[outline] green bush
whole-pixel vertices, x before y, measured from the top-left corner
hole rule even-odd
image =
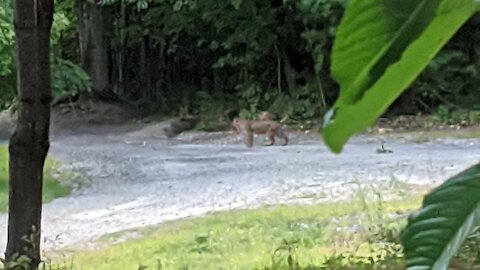
[[[434,121],[440,123],[450,125],[466,125],[464,126],[479,124],[480,122],[480,110],[453,109],[450,106],[440,105],[437,109],[435,113],[431,116]]]

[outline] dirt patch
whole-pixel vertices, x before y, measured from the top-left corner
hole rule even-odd
[[[92,102],[69,104],[62,104],[52,108],[52,113],[51,130],[52,134],[63,134],[88,133],[94,133],[98,134],[105,133],[116,133],[131,130],[136,128],[135,115],[132,113],[125,107],[118,104],[112,104],[101,102]]]

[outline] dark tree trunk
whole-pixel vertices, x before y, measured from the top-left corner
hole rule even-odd
[[[139,77],[140,85],[141,89],[144,89],[141,94],[143,99],[150,99],[150,101],[153,97],[151,94],[150,78],[149,74],[148,61],[147,57],[148,53],[148,39],[145,35],[142,39],[139,50],[139,56],[140,54],[139,61]]]
[[[15,259],[15,254],[28,256],[31,260],[29,269],[37,269],[40,259],[40,240],[42,200],[43,165],[49,149],[50,104],[52,99],[50,84],[49,53],[49,38],[53,15],[54,6],[54,0],[14,0],[14,20],[16,40],[17,71],[19,108],[17,114],[18,119],[16,128],[10,140],[9,150],[10,154],[9,165],[9,203],[8,240],[5,255],[7,262]],[[30,238],[31,242],[21,239],[26,236]],[[6,269],[17,269],[6,264]]]
[[[90,38],[87,31],[85,30],[88,28],[87,23],[85,12],[85,5],[83,0],[76,0],[75,3],[75,10],[77,18],[77,34],[79,53],[79,61],[81,66],[83,67],[85,66],[86,54],[86,48]]]
[[[93,3],[83,0],[76,0],[75,6],[77,18],[77,24],[80,62],[82,67],[84,68],[91,79],[91,85],[92,89],[98,92],[102,92],[107,88],[109,81],[109,76],[107,46],[104,34],[105,30],[104,23],[104,17],[102,9],[95,0]]]

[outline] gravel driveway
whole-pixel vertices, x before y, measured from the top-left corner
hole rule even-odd
[[[59,198],[44,206],[42,235],[44,241],[43,248],[47,250],[88,245],[88,241],[95,239],[105,234],[190,216],[200,215],[210,211],[250,207],[266,204],[301,202],[305,203],[342,198],[349,195],[346,191],[350,182],[386,181],[393,178],[408,183],[431,184],[435,181],[441,181],[480,160],[480,140],[439,140],[420,144],[401,139],[388,139],[385,145],[393,154],[378,154],[374,151],[380,146],[379,138],[360,136],[351,140],[340,156],[329,152],[319,138],[293,137],[291,145],[283,146],[245,148],[241,142],[232,141],[231,136],[223,134],[211,134],[203,139],[192,140],[192,135],[181,136],[175,140],[155,139],[144,139],[126,134],[86,133],[80,135],[53,136],[50,155],[77,171],[84,173],[90,182],[67,198]],[[6,215],[0,215],[0,250],[4,250],[6,242]]]

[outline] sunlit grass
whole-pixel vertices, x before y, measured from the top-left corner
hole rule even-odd
[[[70,192],[68,188],[61,185],[54,179],[53,175],[53,171],[56,166],[55,162],[53,160],[47,159],[44,168],[43,198],[43,203],[48,202],[58,197],[67,196]],[[6,148],[0,145],[0,212],[5,212],[8,207],[8,152]]]
[[[433,130],[425,131],[405,132],[401,132],[383,135],[387,137],[398,138],[406,138],[410,141],[417,143],[424,143],[432,140],[443,139],[480,139],[480,130],[474,129],[464,129],[460,130]]]
[[[365,260],[369,260],[368,256],[377,256],[383,252],[383,246],[368,242],[367,238],[371,236],[371,226],[377,226],[377,232],[387,228],[379,228],[379,224],[396,228],[403,226],[405,219],[391,221],[386,216],[391,213],[402,213],[419,207],[421,197],[417,195],[400,201],[369,204],[356,200],[349,202],[332,203],[308,206],[302,205],[276,206],[255,210],[243,210],[210,214],[203,218],[189,219],[168,223],[157,228],[141,229],[139,238],[92,251],[78,251],[73,253],[73,262],[75,269],[91,270],[116,269],[141,269],[140,264],[151,269],[286,269],[289,254],[303,267],[310,265],[323,265],[327,256],[331,261],[334,254],[347,253],[360,257],[366,254]],[[101,240],[102,243],[111,243],[120,238],[125,234],[117,233]],[[353,233],[349,228],[359,228]],[[363,268],[346,268],[337,269],[363,269]]]

